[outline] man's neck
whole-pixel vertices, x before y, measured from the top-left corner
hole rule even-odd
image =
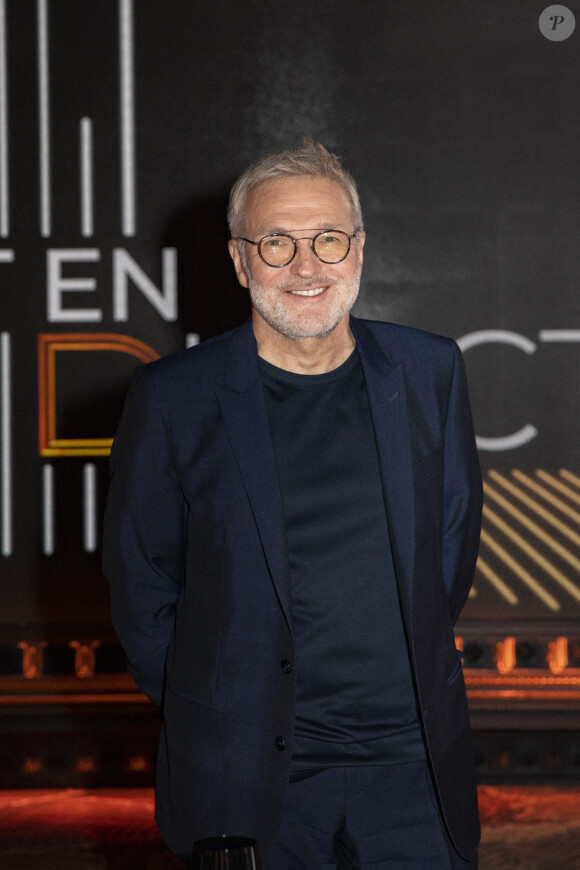
[[[276,367],[300,374],[321,374],[338,368],[351,354],[355,346],[355,340],[350,329],[348,317],[341,321],[333,331],[325,336],[314,338],[290,339],[273,330],[259,315],[253,317],[253,326],[258,348],[258,355]]]

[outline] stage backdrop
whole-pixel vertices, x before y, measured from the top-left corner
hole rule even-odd
[[[226,202],[230,184],[248,163],[270,151],[297,144],[304,133],[340,154],[359,183],[367,233],[362,291],[354,313],[444,333],[458,340],[465,354],[486,489],[486,507],[476,582],[461,623],[483,636],[489,626],[504,639],[488,660],[484,641],[475,651],[487,668],[509,671],[526,658],[502,637],[550,635],[539,665],[577,675],[580,662],[580,457],[579,452],[580,232],[580,35],[579,2],[552,8],[532,0],[392,3],[383,0],[296,2],[280,6],[254,0],[203,4],[185,0],[0,0],[0,143],[1,459],[0,664],[5,675],[41,676],[47,669],[51,633],[59,638],[52,671],[66,670],[64,648],[75,642],[76,674],[95,672],[93,652],[107,632],[108,600],[99,555],[102,510],[108,478],[107,456],[133,368],[242,323],[250,309],[227,256]]]

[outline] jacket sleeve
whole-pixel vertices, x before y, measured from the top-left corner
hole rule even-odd
[[[111,453],[111,483],[105,512],[103,540],[103,567],[110,586],[113,625],[127,656],[130,671],[140,689],[158,706],[162,704],[165,662],[173,628],[175,611],[181,588],[185,557],[185,524],[187,507],[171,461],[169,440],[155,388],[154,372],[148,366],[138,371],[131,385]]]
[[[452,341],[453,353],[453,362],[445,424],[444,475],[443,575],[448,594],[452,621],[455,623],[467,598],[473,580],[479,545],[482,505],[482,484],[462,354],[456,343]]]

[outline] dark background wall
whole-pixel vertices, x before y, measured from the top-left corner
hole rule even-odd
[[[0,632],[108,623],[108,601],[99,561],[100,516],[106,489],[108,448],[133,366],[239,324],[248,313],[247,298],[237,283],[227,255],[225,209],[229,186],[248,162],[309,135],[343,156],[360,187],[367,232],[362,290],[355,312],[362,316],[393,320],[454,336],[464,348],[489,498],[480,566],[464,618],[476,623],[580,619],[579,341],[580,25],[566,40],[546,38],[538,24],[546,4],[532,0],[392,3],[385,0],[298,2],[290,4],[132,0],[0,0],[0,66],[0,329],[2,333],[2,531]],[[570,24],[554,20],[551,37]],[[571,1],[566,8],[580,16],[580,4]]]

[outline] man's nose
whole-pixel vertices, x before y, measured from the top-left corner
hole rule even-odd
[[[312,274],[317,270],[319,262],[312,248],[312,240],[308,238],[300,238],[296,240],[296,253],[294,258],[290,265],[293,272],[302,275],[307,275]]]

